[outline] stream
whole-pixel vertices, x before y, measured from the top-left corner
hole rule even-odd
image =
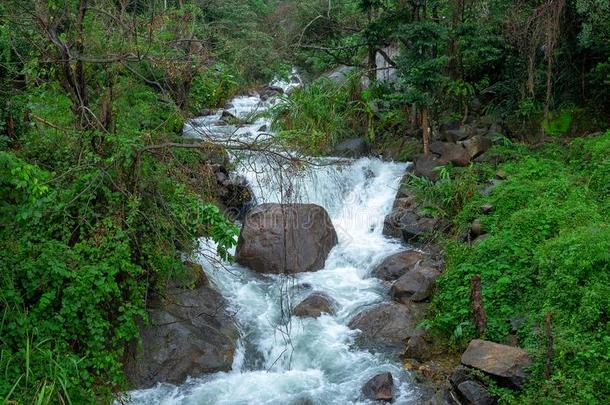
[[[227,263],[221,269],[199,256],[211,281],[230,303],[230,310],[235,312],[241,336],[231,371],[189,379],[183,385],[158,384],[153,388],[130,392],[131,404],[364,404],[371,403],[361,397],[361,388],[371,377],[382,372],[392,372],[396,386],[394,404],[418,403],[419,394],[412,377],[390,353],[374,352],[360,348],[354,344],[358,332],[347,327],[349,320],[369,305],[389,300],[387,289],[375,278],[369,277],[370,271],[387,256],[404,249],[400,242],[382,235],[384,217],[390,212],[399,183],[407,164],[387,162],[374,158],[347,159],[329,158],[312,160],[314,164],[289,176],[264,157],[254,154],[248,159],[240,159],[235,170],[247,179],[256,196],[257,203],[291,201],[320,204],[328,211],[338,235],[339,243],[333,248],[322,270],[288,277],[279,275],[259,275],[240,265]],[[218,125],[222,110],[213,115],[197,118],[185,126],[185,136],[197,137],[202,127],[210,137],[245,141],[273,136],[267,132],[270,122],[264,117],[244,126]],[[290,317],[290,309],[310,291],[324,291],[339,303],[336,315],[323,315],[316,319]],[[279,101],[273,97],[264,101],[257,95],[236,97],[227,111],[240,118],[247,117],[254,111],[263,111]],[[275,82],[287,91],[298,85],[298,79],[288,82]],[[202,246],[210,243],[205,240],[201,240]]]

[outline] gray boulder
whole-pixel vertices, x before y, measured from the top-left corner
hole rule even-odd
[[[323,207],[313,204],[262,204],[252,209],[245,218],[238,241],[235,258],[238,263],[248,267],[254,271],[262,273],[287,274],[315,271],[324,267],[325,261],[330,251],[338,242],[337,235],[330,219]]]
[[[450,142],[432,142],[430,146],[431,152],[439,155],[441,160],[445,162],[450,162],[457,166],[467,166],[470,162],[470,158],[469,153],[462,145]]]
[[[430,217],[422,214],[415,210],[401,210],[399,209],[391,212],[385,219],[383,233],[389,236],[400,236],[407,242],[420,241],[431,233],[440,229],[442,225],[440,219]]]
[[[238,331],[232,316],[227,310],[227,303],[220,294],[205,283],[196,288],[170,287],[166,289],[164,298],[156,297],[153,301],[153,308],[148,310],[150,324],[141,326],[141,345],[133,344],[128,350],[124,360],[126,376],[136,388],[147,388],[159,382],[180,384],[189,376],[199,376],[203,374],[231,370],[238,337]]]
[[[463,145],[471,159],[475,158],[482,154],[491,148],[492,144],[491,140],[486,137],[480,135],[476,135],[462,142]]]
[[[468,380],[461,383],[456,387],[461,396],[466,400],[468,404],[477,405],[493,405],[497,403],[497,401],[489,392],[483,385],[475,381]]]
[[[378,345],[389,346],[398,346],[402,348],[406,340],[416,334],[417,325],[423,318],[425,308],[423,304],[416,304],[404,305],[392,302],[380,304],[367,309],[358,314],[349,322],[348,326],[352,329],[357,329],[361,331],[359,339],[359,343],[367,346],[374,346]]]
[[[426,256],[420,252],[412,250],[413,251],[405,251],[394,254],[386,258],[377,266],[373,270],[371,274],[374,277],[387,281],[392,281],[396,280],[406,273],[414,268],[417,262],[424,259]]]
[[[461,357],[461,364],[478,369],[490,375],[506,385],[516,388],[520,388],[526,380],[525,368],[531,363],[530,357],[526,351],[519,348],[482,340],[476,339],[471,341],[468,347]]]
[[[345,140],[336,145],[333,149],[333,155],[341,157],[354,158],[358,158],[364,156],[369,153],[370,149],[364,138],[360,137],[361,138],[354,138]]]

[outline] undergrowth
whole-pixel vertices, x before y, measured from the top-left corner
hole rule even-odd
[[[472,220],[479,218],[489,237],[472,245],[452,239],[444,240],[447,268],[439,280],[433,302],[433,316],[427,321],[433,332],[457,349],[463,349],[469,340],[476,336],[469,303],[470,277],[479,274],[482,280],[484,305],[488,319],[485,338],[502,343],[518,341],[531,355],[534,361],[529,371],[531,377],[522,393],[503,391],[502,402],[519,403],[604,403],[610,394],[610,225],[608,221],[610,213],[610,131],[597,136],[577,139],[568,144],[553,143],[533,152],[517,145],[506,147],[505,154],[510,159],[498,167],[509,175],[487,196],[473,191],[474,168],[465,169],[451,177],[445,175],[435,184],[422,181],[416,184],[420,198],[433,213],[453,219],[455,229],[466,229]],[[543,320],[548,312],[552,315],[552,331],[554,342],[553,369],[550,379],[544,379],[546,344]],[[493,204],[493,211],[487,215],[480,214],[482,204]],[[495,168],[483,166],[476,171],[493,173]]]

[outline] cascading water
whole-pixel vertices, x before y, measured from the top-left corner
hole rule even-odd
[[[238,165],[238,172],[249,180],[259,202],[279,202],[288,195],[291,201],[316,203],[326,208],[337,231],[339,242],[331,252],[323,270],[311,273],[301,273],[292,277],[256,274],[239,265],[228,265],[222,269],[209,270],[208,276],[227,299],[235,312],[241,333],[240,343],[231,372],[214,374],[190,379],[181,386],[159,384],[154,388],[130,392],[132,404],[337,404],[368,403],[361,396],[361,387],[371,377],[382,372],[391,372],[398,387],[394,404],[417,403],[418,396],[414,385],[401,365],[387,354],[360,349],[353,343],[359,332],[347,328],[348,321],[366,306],[387,300],[387,292],[377,279],[367,277],[373,267],[387,256],[402,249],[400,243],[382,235],[383,220],[391,208],[398,184],[406,168],[405,164],[384,162],[378,159],[364,158],[356,160],[332,159],[321,160],[292,176],[290,190],[280,188],[284,183],[283,173],[256,156]],[[203,127],[207,136],[245,140],[255,139],[261,135],[260,128],[270,123],[260,117],[253,123],[240,128],[216,124],[221,115],[217,114],[196,119],[185,128],[185,135],[196,136]],[[335,315],[323,315],[317,319],[290,317],[290,298],[295,303],[303,296],[302,289],[325,292],[338,302],[340,308]],[[253,111],[268,108],[275,100],[264,102],[258,97],[237,97],[232,103],[231,113],[238,117],[245,117]],[[294,82],[282,84],[286,87],[295,86]],[[210,263],[204,263],[206,269],[213,269]]]

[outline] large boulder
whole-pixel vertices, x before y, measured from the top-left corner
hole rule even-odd
[[[313,292],[293,308],[293,315],[300,317],[310,317],[317,318],[324,313],[330,314],[334,314],[338,305],[333,299],[323,292]]]
[[[141,326],[141,344],[130,346],[124,361],[126,374],[133,385],[138,388],[147,388],[159,382],[180,384],[189,376],[199,376],[203,374],[231,370],[238,337],[238,331],[232,315],[227,309],[227,303],[220,294],[209,286],[206,281],[201,281],[196,288],[177,287],[180,283],[170,283],[163,297],[154,297],[152,308],[148,310],[150,324]]]
[[[366,346],[398,346],[402,347],[407,339],[413,336],[417,333],[417,325],[423,318],[425,308],[423,304],[416,304],[404,305],[392,302],[393,303],[385,303],[373,306],[356,315],[347,325],[352,329],[357,329],[362,331],[358,342]]]
[[[365,398],[374,401],[384,401],[391,402],[393,399],[394,383],[392,374],[388,372],[379,374],[370,379],[362,388],[362,393]]]
[[[413,250],[409,251],[405,251],[394,254],[386,258],[377,266],[373,270],[371,274],[374,277],[387,281],[392,281],[396,280],[406,273],[414,268],[417,263],[426,257],[423,253]]]
[[[244,219],[236,251],[236,261],[241,264],[257,272],[263,273],[286,274],[315,271],[324,267],[325,261],[330,251],[338,243],[337,234],[327,213],[323,207],[313,204],[262,204],[252,209]]]
[[[519,348],[482,340],[476,339],[471,341],[466,351],[461,356],[461,364],[478,369],[492,376],[505,385],[515,388],[520,388],[526,380],[525,368],[531,363],[530,357],[525,350]]]

